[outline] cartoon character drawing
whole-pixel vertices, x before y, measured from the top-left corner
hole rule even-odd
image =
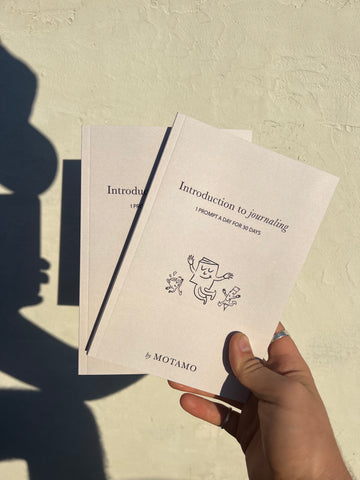
[[[183,282],[183,278],[180,276],[176,276],[177,274],[176,270],[175,272],[174,270],[173,274],[169,274],[169,276],[166,280],[168,284],[168,286],[164,288],[169,292],[167,293],[174,293],[177,291],[179,295],[182,295],[181,286]]]
[[[192,274],[193,274],[189,281],[195,284],[194,289],[194,294],[196,298],[203,302],[204,306],[206,304],[208,299],[213,300],[216,295],[216,290],[212,290],[214,282],[233,278],[233,273],[227,273],[222,276],[217,276],[219,267],[219,264],[205,257],[198,261],[198,264],[195,270],[194,265],[194,255],[189,255],[187,260]]]
[[[223,306],[223,310],[225,311],[227,307],[231,307],[237,304],[236,300],[234,299],[242,297],[241,296],[241,295],[237,293],[240,291],[240,287],[234,286],[227,294],[226,289],[221,290],[225,296],[225,298],[221,301],[219,301],[217,305],[220,307]]]

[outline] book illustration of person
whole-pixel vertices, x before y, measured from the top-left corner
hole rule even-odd
[[[224,274],[223,276],[218,276],[219,264],[205,257],[198,261],[198,264],[195,270],[194,265],[194,255],[189,255],[187,260],[192,274],[193,274],[189,281],[194,284],[194,294],[196,298],[203,302],[204,306],[206,304],[208,299],[213,300],[216,295],[216,290],[212,289],[214,282],[233,278],[233,274],[229,272]]]
[[[240,298],[242,296],[241,295],[237,293],[240,291],[240,287],[234,286],[227,294],[226,289],[222,289],[222,291],[225,296],[225,298],[221,301],[219,301],[217,305],[220,307],[223,306],[223,310],[225,311],[227,307],[231,307],[237,304],[236,298]]]
[[[166,280],[168,284],[168,286],[164,288],[169,292],[167,293],[174,293],[177,291],[180,296],[182,295],[181,287],[183,282],[183,278],[180,276],[176,276],[178,272],[174,271],[173,274],[169,274],[169,276]]]

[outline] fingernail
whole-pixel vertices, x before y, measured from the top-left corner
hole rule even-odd
[[[238,340],[238,347],[240,351],[244,353],[251,352],[251,349],[250,344],[248,339],[245,335],[241,335],[239,339]]]

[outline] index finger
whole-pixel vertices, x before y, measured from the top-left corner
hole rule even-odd
[[[169,386],[177,390],[185,392],[192,393],[199,395],[204,396],[211,398],[219,398],[214,394],[193,388],[173,381],[169,380],[168,381]]]
[[[192,393],[199,396],[215,399],[219,400],[232,406],[238,409],[242,409],[244,406],[244,402],[239,402],[217,395],[204,391],[193,388],[176,382],[168,380],[168,383],[171,388],[184,392],[188,393]]]

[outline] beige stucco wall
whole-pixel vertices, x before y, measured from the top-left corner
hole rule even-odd
[[[82,123],[137,125],[170,125],[177,110],[219,127],[253,129],[254,142],[328,171],[340,177],[340,183],[283,316],[283,320],[310,365],[325,403],[345,459],[356,475],[360,475],[359,354],[359,231],[360,59],[360,2],[356,0],[62,0],[2,0],[0,4],[0,36],[2,46],[32,69],[39,82],[30,123],[49,139],[57,153],[58,171],[54,181],[41,196],[41,255],[50,262],[50,282],[42,287],[43,303],[22,309],[22,318],[71,346],[76,347],[78,307],[57,305],[62,160],[80,158],[80,127]],[[178,396],[162,379],[146,377],[126,389],[86,403],[97,422],[104,456],[104,467],[108,479],[247,479],[246,471],[240,449],[225,433],[188,416],[178,408]],[[20,459],[0,461],[0,477],[21,480],[28,478],[26,462]],[[25,390],[39,388],[0,371],[0,393],[9,388]],[[64,478],[90,478],[81,473],[72,475],[73,465],[80,461],[65,449],[61,456],[68,473]],[[46,367],[54,379],[61,368],[61,356],[55,364]],[[48,422],[45,412],[41,422],[33,426],[35,438]]]

